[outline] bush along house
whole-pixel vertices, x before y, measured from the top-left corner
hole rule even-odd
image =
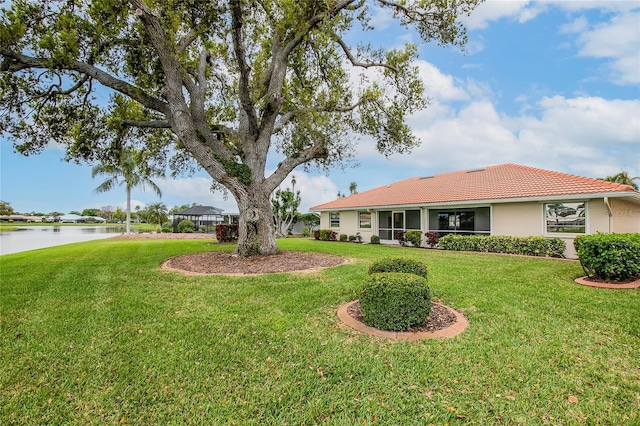
[[[339,234],[359,234],[364,242],[369,242],[372,236],[378,236],[381,243],[398,244],[397,233],[417,230],[426,235],[431,232],[439,235],[458,234],[500,235],[519,237],[538,236],[560,238],[566,242],[565,257],[576,258],[572,240],[579,235],[599,233],[640,233],[640,193],[631,186],[513,164],[505,164],[476,169],[450,172],[431,176],[410,178],[315,206],[309,210],[321,213],[320,229],[330,229]]]

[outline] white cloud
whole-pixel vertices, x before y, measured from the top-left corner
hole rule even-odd
[[[487,27],[489,22],[498,20],[502,18],[509,18],[516,19],[520,22],[525,22],[535,17],[541,10],[541,3],[531,8],[529,0],[489,0],[477,6],[471,13],[470,16],[461,18],[461,21],[470,29],[483,29]]]
[[[610,100],[598,97],[582,97],[568,98],[560,96],[540,98],[530,109],[513,116],[498,113],[490,100],[479,100],[471,101],[454,114],[448,113],[439,117],[429,116],[424,111],[411,118],[411,124],[415,133],[423,140],[423,144],[409,156],[394,155],[393,162],[418,170],[411,175],[456,170],[505,163],[514,163],[594,177],[607,176],[625,169],[634,175],[640,175],[640,100]]]
[[[310,207],[337,199],[337,194],[340,189],[336,185],[328,176],[320,175],[312,175],[302,171],[296,170],[285,179],[279,187],[283,189],[292,189],[292,178],[294,175],[296,180],[295,191],[300,191],[301,203],[298,209],[299,212],[304,213],[308,212]],[[342,190],[342,192],[347,191],[347,188]]]
[[[609,65],[614,75],[610,76],[620,84],[635,84],[640,83],[640,32],[639,28],[640,18],[640,13],[628,13],[623,15],[614,16],[611,20],[592,29],[581,32],[577,42],[580,47],[579,55],[585,57],[605,58],[611,61]]]

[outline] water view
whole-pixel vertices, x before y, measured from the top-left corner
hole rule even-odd
[[[18,230],[8,231],[0,231],[0,255],[8,254],[78,242],[82,242],[99,239],[104,239],[122,234],[125,230],[124,226],[93,226],[89,227],[63,226],[30,226],[28,227],[18,227]]]

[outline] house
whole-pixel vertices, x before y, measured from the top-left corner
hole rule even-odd
[[[177,232],[179,223],[184,220],[189,220],[194,223],[196,231],[203,232],[215,232],[215,227],[216,225],[224,222],[225,218],[222,212],[224,210],[210,206],[194,206],[192,207],[177,213],[173,214],[173,224],[174,232]]]
[[[575,257],[572,239],[581,234],[640,232],[640,193],[630,186],[513,164],[505,164],[483,168],[444,173],[432,176],[410,178],[312,207],[310,211],[321,212],[321,229],[332,229],[341,234],[354,235],[358,232],[367,243],[373,234],[379,236],[382,243],[397,243],[395,236],[397,231],[419,230],[424,233],[433,232],[443,235],[451,233],[464,234],[559,237],[567,243],[566,257]]]

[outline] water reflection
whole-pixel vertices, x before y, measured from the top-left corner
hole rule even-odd
[[[56,246],[66,244],[107,238],[121,234],[125,232],[124,226],[84,226],[80,227],[74,226],[32,226],[28,227],[22,227],[15,231],[0,231],[0,255],[14,253],[41,248]]]

